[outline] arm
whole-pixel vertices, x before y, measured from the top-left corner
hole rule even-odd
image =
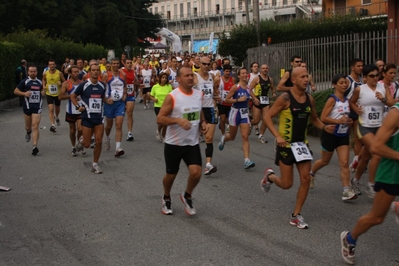
[[[47,81],[46,77],[46,73],[44,73],[43,75],[42,82],[43,88],[45,91]]]
[[[292,87],[287,87],[284,85],[286,81],[290,78],[290,73],[287,71],[286,71],[280,81],[278,85],[277,86],[277,91],[288,91],[292,89]]]
[[[156,93],[157,85],[159,84],[157,84],[153,86],[150,93],[150,99],[156,103],[158,102],[158,99],[156,97]]]
[[[229,103],[233,103],[238,102],[238,99],[234,99],[232,98],[237,90],[237,85],[233,85],[229,91],[226,97],[226,101],[224,102]]]
[[[356,113],[360,115],[362,113],[362,109],[361,106],[359,106],[357,102],[359,98],[360,91],[360,87],[356,87],[350,100],[349,101],[351,110],[355,111]]]
[[[316,87],[314,83],[313,79],[311,75],[309,75],[309,82],[312,92],[315,92],[316,91]]]
[[[331,134],[333,133],[335,129],[335,125],[334,124],[328,125],[324,125],[324,123],[319,119],[317,115],[314,101],[313,97],[309,95],[310,100],[311,104],[311,108],[312,112],[310,118],[312,122],[313,125],[317,128],[321,130],[325,130],[327,132]]]
[[[253,90],[259,82],[260,81],[259,76],[256,76],[252,81],[250,85],[249,86],[250,90],[249,91],[252,98],[252,100],[255,105],[259,105],[260,103],[259,99],[255,95],[253,91]]]
[[[270,82],[270,89],[272,93],[272,97],[276,97],[276,94],[274,84],[274,80],[270,77],[269,76]]]
[[[64,81],[65,83],[65,79],[63,74],[61,73],[63,72],[59,72],[60,80],[61,80],[61,84],[58,85],[61,85]]]
[[[174,118],[169,116],[173,110],[173,106],[174,102],[173,98],[169,93],[165,99],[165,100],[161,108],[157,117],[157,121],[158,125],[162,126],[166,126],[170,125],[177,124],[181,127],[186,130],[189,130],[191,127],[191,123],[187,119],[181,118]],[[204,115],[202,114],[201,118]]]
[[[61,90],[59,96],[58,95],[59,100],[65,100],[70,98],[70,95],[66,94],[68,85],[66,81],[62,83]]]
[[[267,127],[276,139],[278,146],[284,147],[288,144],[280,135],[273,122],[273,117],[277,115],[279,112],[288,108],[289,108],[290,102],[289,96],[287,93],[283,93],[282,95],[278,97],[274,104],[271,107],[266,113],[265,118],[265,122]]]
[[[14,90],[14,94],[18,96],[29,97],[30,97],[31,93],[30,91],[25,92],[21,91],[17,86]]]
[[[386,158],[394,160],[399,160],[399,152],[394,150],[386,145],[386,143],[393,134],[398,130],[399,126],[399,110],[396,108],[392,108],[384,119],[382,124],[375,136],[371,146],[371,153]]]
[[[385,88],[385,97],[383,97],[381,93],[377,91],[375,95],[377,99],[388,106],[392,106],[393,105],[397,102],[396,99],[394,99],[390,92],[390,90],[389,88]]]

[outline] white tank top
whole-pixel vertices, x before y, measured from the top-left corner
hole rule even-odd
[[[66,112],[69,114],[81,114],[81,112],[79,112],[73,104],[70,98],[67,101],[66,108]],[[67,91],[68,95],[72,94],[75,91],[79,84],[73,85],[69,80],[67,84],[68,84]],[[77,99],[78,99],[77,102],[79,105],[82,105],[80,100],[80,96],[78,96]]]
[[[344,96],[344,102],[342,102],[339,98],[334,95],[330,95],[335,99],[335,104],[328,116],[329,117],[333,119],[337,119],[338,120],[344,116],[349,116],[350,112],[350,108],[348,99]],[[348,131],[349,128],[347,124],[339,124],[338,126],[337,124],[335,131],[334,130],[334,135],[340,136],[347,135]]]
[[[194,72],[195,75],[197,75],[198,81],[197,86],[196,84],[195,88],[203,92],[204,96],[203,102],[203,106],[201,107],[208,108],[212,108],[214,107],[213,96],[213,91],[214,93],[213,86],[214,85],[213,80],[211,74],[208,73],[208,79],[206,80],[203,79],[198,73]]]
[[[149,70],[142,69],[141,71],[143,78],[144,89],[145,88],[150,88],[151,86],[152,69],[147,69]]]
[[[169,67],[170,73],[169,78],[169,82],[172,86],[173,89],[176,89],[179,85],[179,84],[176,79],[176,72],[172,70],[174,69],[170,68]]]
[[[362,115],[359,115],[359,123],[364,127],[368,127],[373,128],[380,127],[383,119],[384,109],[385,104],[383,103],[375,97],[375,92],[380,92],[384,98],[386,95],[386,91],[384,85],[380,83],[377,83],[376,90],[374,91],[366,84],[361,85],[360,88],[358,103],[362,108],[363,112]]]
[[[169,116],[173,118],[183,118],[188,119],[191,123],[191,128],[188,130],[181,128],[178,124],[168,125],[166,130],[165,143],[173,145],[184,146],[193,146],[199,144],[199,135],[200,117],[202,106],[202,92],[198,90],[193,89],[191,94],[186,94],[178,88],[169,93],[173,99],[173,108],[171,113]]]

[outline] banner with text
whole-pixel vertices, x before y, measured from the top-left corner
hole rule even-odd
[[[194,40],[193,50],[196,54],[197,53],[201,52],[208,53],[210,52],[209,47],[209,39],[207,40]],[[219,40],[217,39],[213,39],[213,53],[217,53],[216,52],[218,45]]]

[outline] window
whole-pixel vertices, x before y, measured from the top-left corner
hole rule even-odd
[[[288,3],[287,4],[288,1],[287,0],[283,0],[283,5],[287,5]]]
[[[167,19],[170,20],[171,18],[171,12],[169,11],[167,11]]]
[[[191,3],[187,3],[187,15],[190,16],[191,14]]]
[[[197,8],[196,7],[194,8],[193,9],[194,16],[197,16]]]
[[[180,3],[180,18],[183,18],[184,16],[184,8],[183,3]],[[175,16],[176,14],[177,16],[177,6],[176,8]],[[176,3],[175,5],[176,7],[177,5]]]
[[[362,0],[362,5],[371,4],[372,2],[372,0]]]
[[[277,0],[272,0],[272,6],[276,6],[277,4]]]
[[[216,6],[216,14],[219,14],[220,10],[220,7],[218,3]]]
[[[158,7],[155,7],[155,14],[159,13],[158,12]]]
[[[164,15],[165,11],[164,5],[163,7],[162,5],[161,10],[162,15]]]

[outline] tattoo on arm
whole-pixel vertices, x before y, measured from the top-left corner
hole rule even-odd
[[[282,96],[282,97],[285,102],[289,102],[290,101],[290,97],[289,97],[288,93],[284,93]]]

